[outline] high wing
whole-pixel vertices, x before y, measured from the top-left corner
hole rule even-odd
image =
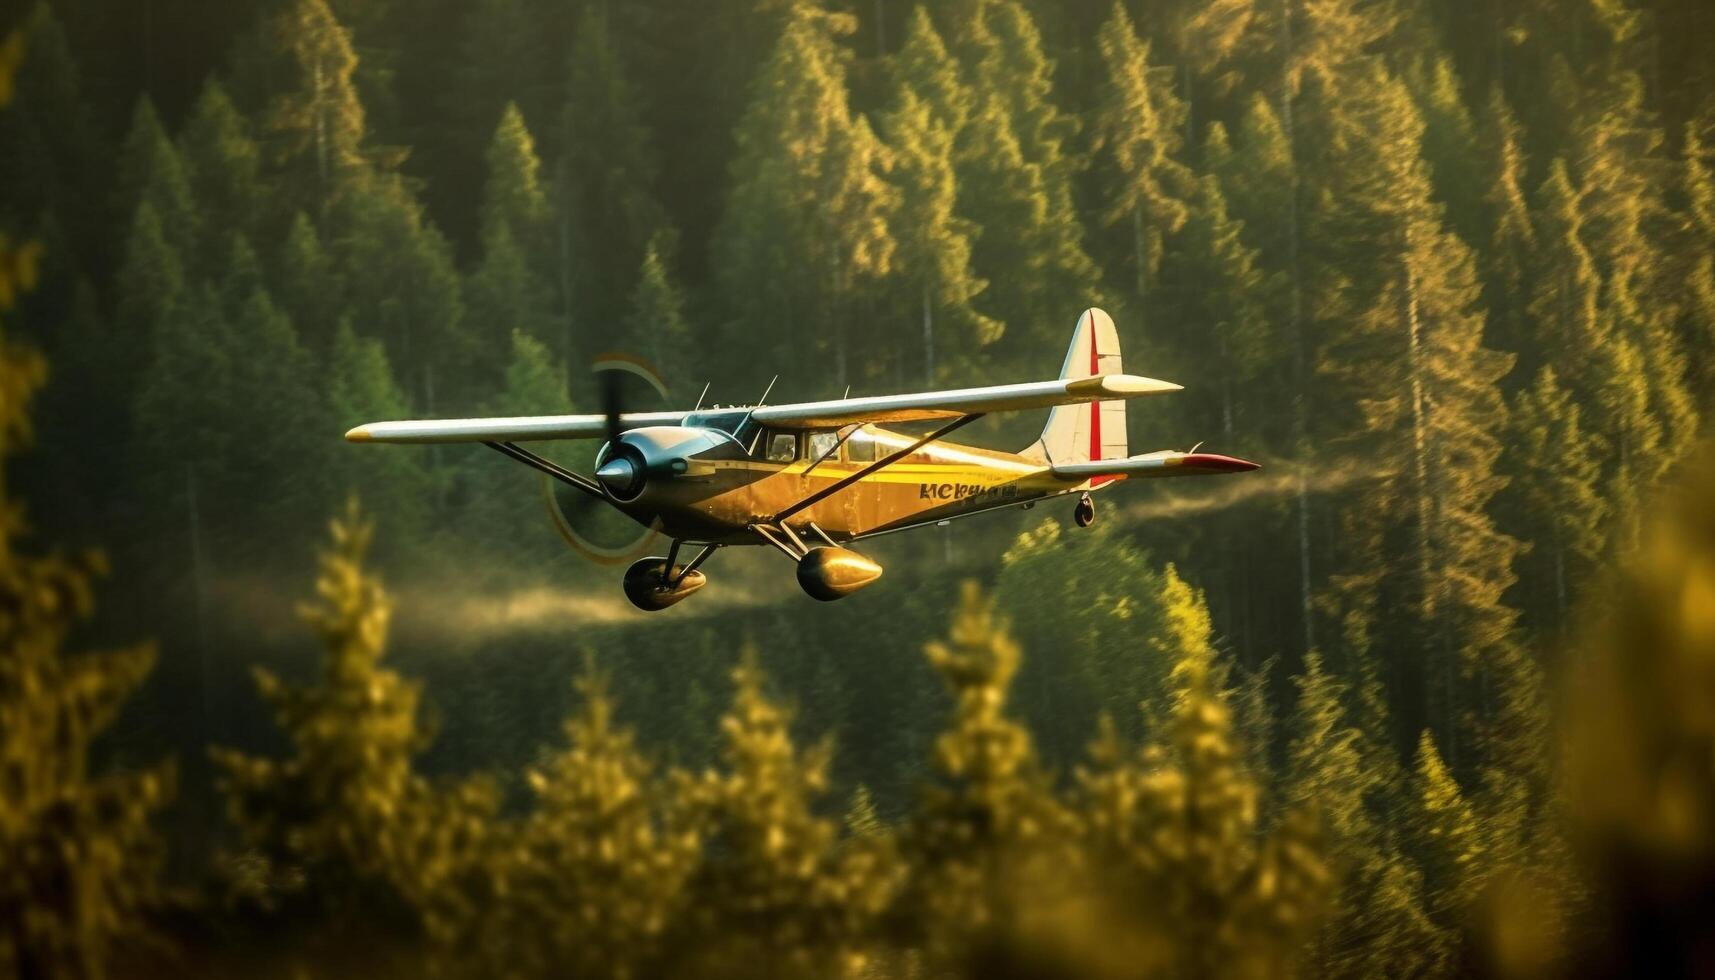
[[[1247,460],[1211,453],[1159,451],[1130,457],[1054,465],[1050,468],[1054,476],[1065,479],[1080,480],[1101,477],[1148,478],[1223,474],[1251,471],[1259,468],[1259,464]]]
[[[1100,376],[900,395],[890,395],[759,407],[752,413],[755,421],[777,428],[830,428],[855,423],[912,421],[955,418],[963,415],[1047,408],[1060,405],[1131,398],[1183,390],[1179,384],[1132,375],[1114,374]]]
[[[1122,373],[1101,376],[911,394],[880,396],[757,407],[751,414],[756,422],[777,428],[796,429],[834,428],[855,423],[953,419],[964,415],[1046,408],[1059,405],[1132,398],[1181,390],[1181,385]],[[376,422],[354,427],[345,436],[351,442],[419,443],[502,442],[604,438],[608,427],[602,415],[541,416]],[[682,424],[688,412],[622,414],[620,422],[623,429]]]
[[[352,442],[418,443],[502,442],[606,438],[608,432],[607,419],[602,415],[559,415],[555,416],[536,416],[376,422],[358,426],[348,431],[345,438]],[[633,429],[647,426],[679,424],[689,412],[659,412],[622,414],[619,419],[621,429]]]

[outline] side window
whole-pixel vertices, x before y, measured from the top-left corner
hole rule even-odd
[[[812,462],[821,460],[837,447],[839,440],[838,434],[834,432],[815,432],[808,435],[806,458]]]
[[[847,459],[852,462],[872,462],[877,459],[876,444],[869,432],[861,429],[849,437],[845,442]]]
[[[766,446],[766,458],[771,461],[790,462],[796,458],[797,452],[797,437],[794,433],[784,432],[770,433]]]

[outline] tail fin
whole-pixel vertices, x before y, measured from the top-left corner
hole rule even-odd
[[[1079,463],[1102,459],[1125,458],[1128,454],[1125,401],[1120,400],[1058,406],[1052,409],[1041,437],[1021,455],[1048,464]],[[1101,309],[1089,308],[1078,319],[1060,376],[1064,380],[1123,373],[1120,347],[1112,318]]]

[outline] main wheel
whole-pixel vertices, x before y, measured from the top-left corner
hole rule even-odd
[[[676,565],[669,576],[666,558],[656,556],[641,559],[631,565],[624,576],[623,591],[633,605],[644,611],[658,611],[668,608],[701,589],[708,582],[706,577],[700,570],[685,574],[683,565]]]
[[[1074,520],[1080,528],[1089,528],[1096,520],[1096,511],[1094,502],[1089,494],[1085,493],[1080,498],[1074,510]]]

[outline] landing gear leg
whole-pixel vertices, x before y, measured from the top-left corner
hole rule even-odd
[[[1074,518],[1077,525],[1081,528],[1088,528],[1095,522],[1096,516],[1095,504],[1089,493],[1085,492],[1081,496],[1074,510]]]

